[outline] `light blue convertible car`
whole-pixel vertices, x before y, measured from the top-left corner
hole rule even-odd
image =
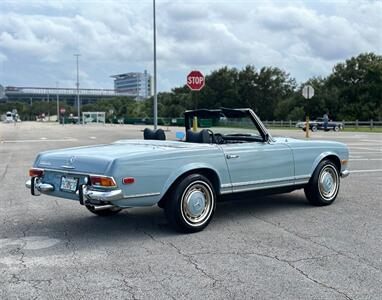
[[[169,223],[181,232],[195,232],[204,229],[212,219],[217,201],[228,194],[246,192],[277,193],[288,192],[303,188],[308,201],[314,205],[328,205],[334,201],[339,191],[341,177],[346,177],[349,173],[347,166],[349,155],[347,145],[337,142],[300,140],[283,137],[272,137],[252,109],[215,109],[185,111],[185,139],[178,141],[166,141],[163,130],[152,131],[147,128],[144,133],[145,140],[121,140],[111,144],[47,151],[39,154],[29,172],[31,179],[25,184],[35,196],[42,193],[57,197],[75,200],[92,212],[101,216],[111,216],[125,208],[157,205],[165,210]],[[198,132],[191,130],[194,120],[206,128]]]

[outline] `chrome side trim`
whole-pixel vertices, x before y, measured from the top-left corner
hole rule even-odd
[[[125,196],[122,198],[126,199],[137,198],[148,197],[152,196],[156,196],[160,195],[160,192],[156,192],[152,193],[138,194]]]
[[[246,182],[242,182],[232,183],[232,187],[236,187],[252,185],[265,184],[270,183],[287,181],[294,180],[294,177],[284,177],[282,178],[270,179],[262,180],[250,181]]]
[[[265,189],[271,188],[275,188],[288,186],[292,186],[295,184],[288,183],[285,183],[281,184],[275,184],[256,186],[255,187],[243,188],[234,189],[233,192],[240,192],[251,191]]]

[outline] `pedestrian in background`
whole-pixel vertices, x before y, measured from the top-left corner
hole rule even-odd
[[[328,124],[329,118],[328,116],[329,114],[327,111],[323,116],[324,130],[327,131]]]

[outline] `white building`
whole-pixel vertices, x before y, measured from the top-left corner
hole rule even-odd
[[[153,80],[151,75],[145,70],[144,72],[133,72],[115,75],[111,76],[114,80],[114,88],[117,93],[122,93],[134,97],[138,100],[143,99],[147,99],[153,95]]]

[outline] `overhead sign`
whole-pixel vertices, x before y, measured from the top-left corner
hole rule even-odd
[[[311,85],[307,85],[303,87],[302,92],[303,97],[307,99],[311,99],[314,95],[314,89]]]
[[[60,108],[60,113],[63,114],[66,112],[66,109],[63,107]]]
[[[187,77],[187,86],[193,91],[199,91],[204,87],[205,83],[205,78],[203,74],[199,71],[195,70],[190,72]]]

